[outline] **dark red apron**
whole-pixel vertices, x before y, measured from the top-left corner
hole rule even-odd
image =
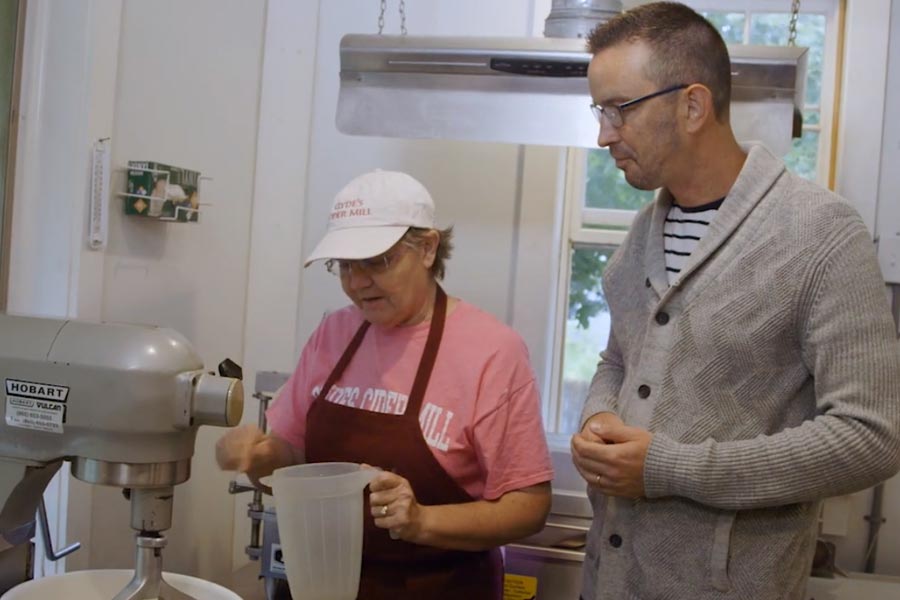
[[[424,506],[470,502],[475,500],[449,476],[434,456],[424,438],[418,418],[443,333],[447,301],[445,292],[438,285],[435,306],[423,355],[418,368],[405,412],[401,415],[385,414],[349,407],[325,401],[328,391],[339,378],[359,347],[370,323],[363,322],[311,406],[307,417],[306,458],[308,462],[344,461],[366,463],[393,471],[409,480],[418,502]],[[365,495],[363,559],[359,596],[363,600],[438,600],[443,599],[498,600],[502,598],[503,568],[499,549],[481,552],[451,551],[391,539],[387,530],[376,527],[369,510],[368,494]]]

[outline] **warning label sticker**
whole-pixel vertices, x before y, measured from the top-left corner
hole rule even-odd
[[[64,432],[64,424],[66,420],[66,403],[69,387],[10,379],[6,379],[6,402],[5,421],[8,426],[60,434]]]
[[[537,578],[528,576],[512,574],[505,574],[503,600],[535,600],[537,597],[537,586],[538,582]]]

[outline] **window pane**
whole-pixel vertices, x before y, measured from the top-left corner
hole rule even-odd
[[[805,105],[817,107],[821,99],[821,88],[824,54],[825,30],[826,22],[824,14],[800,14],[797,23],[797,44],[808,48]],[[790,13],[761,13],[751,15],[750,43],[768,45],[784,45],[788,42]],[[792,149],[784,158],[789,167],[801,176],[812,180],[816,180],[816,168],[819,145],[819,133],[812,131],[804,131],[802,138],[793,140]],[[803,118],[805,124],[819,124],[821,115],[807,110]]]
[[[804,131],[802,137],[793,140],[792,149],[784,158],[785,162],[789,169],[801,176],[810,180],[816,181],[816,171],[819,142],[819,132],[815,131]]]
[[[821,91],[824,55],[826,20],[824,15],[809,14],[805,15],[801,14],[798,19],[797,32],[797,45],[809,48],[807,59],[807,85],[805,101],[809,105],[818,105],[821,100]]]
[[[803,126],[812,125],[821,125],[821,116],[819,110],[808,110],[803,112]]]
[[[743,35],[746,18],[744,13],[735,13],[712,11],[701,11],[701,14],[717,28],[726,43],[733,44],[738,44],[743,43]]]
[[[797,45],[809,48],[807,59],[806,105],[818,105],[821,97],[821,84],[823,65],[826,18],[822,14],[800,14],[797,23]],[[786,45],[788,40],[790,15],[786,13],[767,13],[763,14],[753,14],[751,18],[750,37],[750,44],[773,45]]]
[[[749,44],[772,45],[786,45],[788,40],[789,33],[788,29],[790,17],[789,13],[768,13],[764,14],[751,14],[750,37]]]
[[[599,354],[607,345],[610,324],[608,308],[601,287],[602,275],[609,258],[615,249],[611,247],[579,247],[572,251],[572,266],[570,276],[569,296],[565,343],[562,367],[563,376],[560,412],[557,433],[571,434],[578,430],[581,412],[599,358]]]
[[[653,191],[644,191],[633,188],[626,181],[623,172],[617,168],[607,149],[595,149],[588,152],[587,161],[587,171],[585,197],[585,207],[590,208],[602,208],[636,210],[652,200],[654,195]]]

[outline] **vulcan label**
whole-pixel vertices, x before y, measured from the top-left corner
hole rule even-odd
[[[64,425],[66,418],[66,404],[69,388],[62,386],[10,379],[6,379],[6,404],[5,421],[8,426],[60,434],[64,432]]]

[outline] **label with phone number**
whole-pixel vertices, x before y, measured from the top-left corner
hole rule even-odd
[[[8,426],[60,434],[64,431],[65,404],[39,399],[14,396],[6,396],[6,422]]]

